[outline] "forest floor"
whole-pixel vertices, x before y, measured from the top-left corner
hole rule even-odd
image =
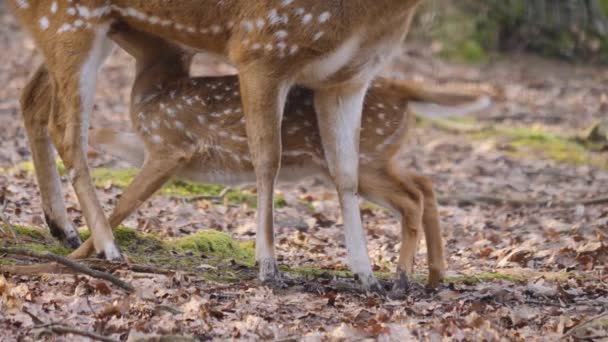
[[[608,68],[574,65],[522,55],[504,57],[479,67],[442,61],[422,44],[411,43],[385,76],[421,80],[442,87],[483,91],[496,102],[490,110],[452,120],[422,121],[413,132],[406,161],[409,167],[432,178],[441,201],[440,212],[447,259],[448,278],[438,290],[425,290],[426,249],[422,240],[416,261],[416,279],[404,299],[362,294],[347,271],[341,221],[335,193],[312,178],[280,189],[276,231],[278,256],[289,285],[286,289],[271,289],[258,282],[253,262],[254,214],[252,188],[234,189],[222,200],[198,200],[193,196],[218,194],[222,188],[175,182],[125,221],[118,236],[124,250],[136,266],[96,264],[131,284],[137,290],[130,294],[109,283],[83,275],[46,273],[31,275],[0,274],[0,329],[3,341],[44,339],[74,341],[85,337],[72,335],[64,327],[95,333],[117,340],[135,340],[168,335],[190,339],[356,340],[375,337],[384,340],[555,340],[559,338],[597,340],[608,339],[608,202],[590,203],[608,195],[608,134],[586,134],[598,122],[608,123]],[[0,225],[0,245],[67,253],[46,234],[29,150],[18,107],[19,93],[40,60],[31,40],[4,11],[0,11],[0,46],[3,50],[0,71],[0,203],[7,220]],[[92,126],[128,127],[128,98],[134,67],[129,57],[117,50],[101,72]],[[390,281],[400,246],[398,223],[386,210],[364,203],[362,213],[374,269],[382,280]],[[112,171],[125,165],[97,153],[91,153],[99,195],[108,214],[133,171]],[[85,228],[72,188],[62,176],[68,210],[76,225]],[[216,73],[227,69],[221,65],[197,60],[196,74]],[[0,255],[0,265],[34,263],[37,259]]]

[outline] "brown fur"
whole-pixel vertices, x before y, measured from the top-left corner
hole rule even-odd
[[[111,23],[118,21],[194,49],[213,52],[227,57],[238,67],[247,134],[258,186],[258,244],[257,257],[261,263],[260,278],[267,280],[277,276],[273,237],[273,200],[274,182],[280,166],[281,147],[280,122],[288,89],[295,83],[310,86],[315,92],[315,104],[319,118],[325,153],[332,178],[337,187],[344,216],[350,266],[368,288],[378,289],[378,283],[372,276],[369,258],[364,255],[364,238],[356,200],[358,128],[363,95],[374,74],[401,42],[407,31],[415,9],[422,0],[378,0],[371,3],[367,0],[293,0],[242,1],[238,0],[176,1],[142,0],[9,0],[15,13],[30,32],[43,54],[51,79],[55,111],[50,119],[50,135],[66,166],[86,220],[91,230],[96,251],[111,259],[121,258],[92,183],[85,154],[87,119],[91,111],[96,69],[102,62],[106,51],[103,30]],[[45,115],[24,110],[24,115],[39,127],[44,127]],[[56,177],[47,165],[36,165],[49,181],[56,182]],[[34,154],[48,153],[41,144],[33,144]],[[41,186],[42,191],[52,191],[57,198],[57,188]],[[45,158],[35,158],[36,163]]]

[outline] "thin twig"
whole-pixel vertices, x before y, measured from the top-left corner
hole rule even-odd
[[[29,276],[43,273],[50,274],[77,273],[77,271],[63,265],[52,262],[50,263],[44,263],[28,265],[4,265],[0,266],[0,272],[6,272],[16,275]],[[137,264],[123,264],[113,263],[98,259],[83,259],[78,261],[79,263],[87,266],[94,270],[105,271],[112,267],[125,267],[129,270],[136,273],[143,273],[167,275],[171,275],[175,273],[175,270],[161,268],[149,265]]]
[[[39,318],[34,314],[23,307],[23,312],[27,314],[32,320],[36,324],[28,330],[41,330],[44,332],[48,331],[55,334],[71,334],[91,338],[89,339],[105,342],[121,342],[118,340],[114,339],[91,332],[83,330],[68,326],[64,324],[56,322],[46,323]]]
[[[94,340],[106,342],[121,342],[118,340],[107,337],[91,332],[86,331],[63,325],[52,325],[45,329],[57,334],[71,334],[80,336],[87,337]]]
[[[134,292],[135,290],[131,285],[108,273],[95,270],[92,269],[87,266],[77,263],[67,258],[48,252],[39,252],[18,248],[8,248],[0,247],[0,253],[25,256],[52,261],[65,266],[73,270],[90,276],[96,278],[106,280],[128,292]]]
[[[210,195],[199,195],[190,197],[185,199],[186,202],[195,202],[203,200],[218,201],[222,201],[230,190],[233,188],[229,187],[225,187],[219,194],[214,196]]]
[[[600,197],[583,200],[562,201],[542,200],[536,200],[520,199],[482,195],[463,195],[459,196],[442,196],[438,198],[438,202],[443,205],[455,203],[459,205],[473,205],[479,203],[484,203],[492,205],[509,205],[518,207],[525,206],[548,206],[550,205],[554,207],[570,207],[580,205],[588,206],[599,205],[608,203],[608,197]]]

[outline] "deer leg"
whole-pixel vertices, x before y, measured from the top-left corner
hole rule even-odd
[[[413,174],[411,178],[423,195],[423,226],[427,248],[427,252],[429,272],[428,284],[432,287],[437,287],[441,282],[445,273],[444,250],[440,227],[438,208],[432,182],[429,178],[419,175]]]
[[[347,249],[349,266],[362,283],[363,287],[367,290],[382,292],[382,288],[372,273],[371,265],[368,253],[365,235],[362,225],[359,207],[358,185],[359,141],[359,134],[364,97],[366,89],[365,84],[356,86],[335,88],[317,90],[315,94],[315,103],[325,156],[330,174],[336,186],[343,215],[345,240]]]
[[[172,178],[179,168],[185,164],[189,158],[183,157],[177,157],[178,153],[168,152],[168,158],[161,158],[154,154],[150,154],[144,163],[142,167],[129,186],[125,189],[117,203],[109,219],[112,229],[116,229],[120,224],[125,219],[146,201],[168,181]],[[69,255],[70,258],[77,259],[87,258],[94,251],[92,239],[87,239],[81,247]]]
[[[422,193],[412,179],[406,174],[389,166],[388,171],[389,176],[396,182],[400,190],[399,195],[393,195],[394,199],[391,201],[395,203],[401,214],[401,229],[402,241],[395,282],[393,288],[394,291],[405,291],[409,286],[409,278],[413,273],[414,260],[417,250],[420,234],[422,228],[423,212],[424,208],[423,203],[424,198]]]
[[[69,35],[70,41],[64,45],[60,40],[67,35],[59,35],[55,41],[41,43],[47,62],[47,67],[52,75],[61,113],[54,112],[50,124],[52,138],[66,167],[71,182],[77,196],[92,237],[97,254],[109,260],[122,260],[122,255],[116,243],[100,202],[96,195],[96,190],[90,174],[86,153],[88,138],[89,120],[93,105],[96,83],[97,71],[111,50],[112,46],[106,36],[108,26],[103,29],[97,29],[93,32],[83,31],[76,35]],[[72,49],[56,49],[61,46],[78,46],[83,53],[74,53]]]
[[[77,248],[81,243],[79,234],[69,218],[67,212],[63,197],[60,178],[56,166],[52,144],[47,127],[53,103],[54,90],[46,67],[41,65],[22,92],[21,104],[26,132],[32,153],[32,158],[40,192],[44,217],[52,235],[61,241],[65,245],[71,248]]]
[[[240,75],[242,99],[246,121],[246,130],[256,176],[257,190],[257,221],[256,244],[256,259],[259,265],[259,277],[261,281],[270,282],[279,280],[280,276],[276,262],[274,242],[274,186],[280,166],[281,146],[281,138],[280,134],[282,114],[289,85],[278,82],[271,77],[265,77],[273,73],[250,66],[246,71],[242,71]]]

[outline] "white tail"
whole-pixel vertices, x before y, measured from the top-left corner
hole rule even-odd
[[[480,98],[472,102],[454,106],[448,106],[434,103],[422,102],[413,102],[409,105],[409,109],[419,117],[434,120],[467,115],[486,110],[492,106],[492,100],[487,96],[481,96]]]
[[[407,32],[415,10],[422,0],[375,0],[372,6],[369,0],[278,0],[256,1],[229,0],[215,1],[177,1],[168,6],[164,0],[151,0],[135,2],[126,0],[8,0],[15,13],[34,38],[45,58],[45,67],[40,71],[52,73],[56,86],[48,96],[55,97],[53,115],[62,116],[50,121],[53,140],[62,157],[90,228],[96,251],[109,259],[122,259],[114,241],[110,222],[106,221],[89,172],[85,153],[89,119],[92,109],[97,70],[111,50],[106,36],[111,25],[120,22],[183,46],[227,56],[240,72],[240,93],[246,118],[246,129],[258,186],[258,226],[256,257],[260,264],[260,279],[273,280],[278,276],[273,239],[273,202],[274,182],[280,166],[281,145],[280,123],[288,90],[295,84],[307,85],[315,91],[315,105],[320,123],[324,154],[342,204],[350,266],[368,289],[381,290],[372,274],[357,202],[357,155],[358,133],[364,94],[374,75],[400,45]],[[50,140],[46,131],[49,113],[36,115],[37,105],[30,103],[23,115],[30,126],[28,133],[36,151],[34,161],[40,175],[41,191],[52,191],[57,198],[61,190],[56,186],[47,187],[47,183],[58,184],[58,177],[47,163]],[[136,57],[145,61],[146,56],[162,54],[158,48],[137,51]],[[64,216],[65,208],[55,208],[62,213],[52,211],[47,213],[52,222]],[[38,91],[42,86],[34,84],[29,93]]]

